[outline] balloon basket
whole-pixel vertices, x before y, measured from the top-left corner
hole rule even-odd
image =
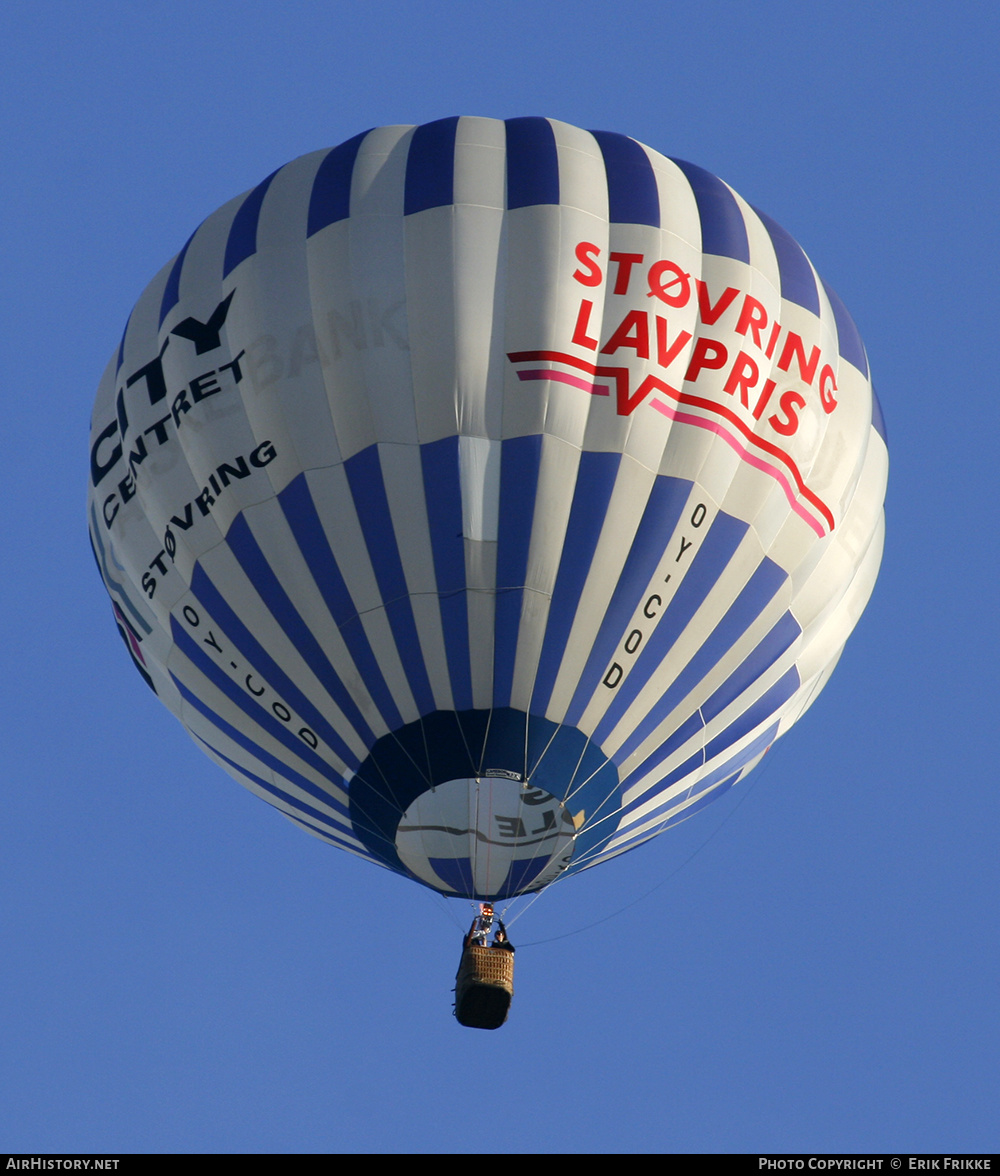
[[[456,979],[455,996],[455,1015],[460,1024],[466,1027],[485,1029],[497,1029],[506,1021],[513,993],[514,952],[502,948],[471,945],[464,949]]]

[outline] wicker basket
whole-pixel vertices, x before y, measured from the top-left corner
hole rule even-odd
[[[507,1018],[513,992],[514,952],[500,948],[472,945],[464,949],[456,979],[455,1016],[461,1024],[467,1027],[486,1029],[498,1029]]]

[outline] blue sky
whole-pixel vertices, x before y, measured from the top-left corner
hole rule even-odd
[[[997,15],[985,4],[792,3],[403,3],[9,3],[0,12],[4,325],[3,640],[4,853],[0,857],[0,1146],[30,1152],[460,1152],[485,1148],[532,1152],[980,1151],[997,1149],[997,540],[991,509],[997,463]],[[287,160],[385,122],[417,123],[453,114],[541,115],[629,135],[715,172],[791,231],[850,309],[864,337],[887,421],[891,458],[886,555],[876,592],[822,698],[746,782],[683,828],[543,896],[516,925],[517,993],[510,1023],[494,1035],[460,1030],[449,1013],[460,926],[470,913],[305,836],[214,768],[140,683],[119,642],[87,544],[84,511],[88,423],[95,388],[135,297],[204,216]]]

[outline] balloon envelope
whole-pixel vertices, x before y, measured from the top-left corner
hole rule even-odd
[[[881,555],[887,452],[864,349],[848,313],[791,237],[710,173],[614,133],[588,132],[554,120],[456,118],[376,129],[288,164],[205,220],[139,299],[97,394],[91,441],[90,534],[121,634],[142,677],[213,761],[312,834],[451,896],[505,897],[533,890],[636,845],[696,811],[740,780],[821,690],[872,589]]]

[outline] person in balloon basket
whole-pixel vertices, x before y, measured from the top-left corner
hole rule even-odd
[[[505,926],[502,920],[497,919],[498,928],[494,937],[493,948],[507,951],[513,953],[515,949],[507,934]]]
[[[493,905],[489,902],[480,904],[480,910],[473,920],[469,933],[465,936],[464,947],[476,946],[485,947],[490,946],[494,948],[512,952],[515,950],[507,935],[506,929],[502,920],[496,919],[497,927],[492,945],[488,943],[489,937],[495,918]]]

